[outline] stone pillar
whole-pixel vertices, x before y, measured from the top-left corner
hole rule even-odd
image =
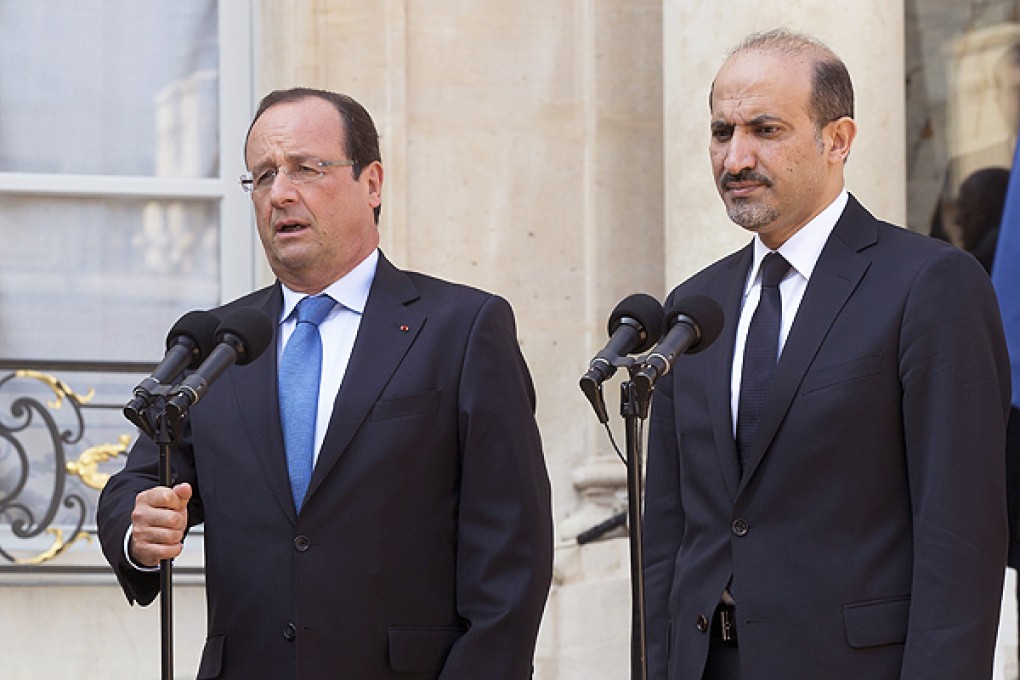
[[[381,228],[383,249],[399,265],[481,287],[507,297],[516,310],[520,339],[537,387],[539,417],[552,481],[559,538],[556,578],[540,640],[535,676],[544,680],[623,677],[628,670],[630,616],[627,542],[618,538],[581,550],[572,538],[622,507],[626,473],[577,385],[591,357],[606,340],[607,315],[621,298],[638,291],[663,296],[662,0],[474,0],[390,0],[386,2],[263,0],[260,4],[261,53],[258,92],[297,85],[332,88],[352,95],[370,110],[380,130],[385,179]],[[622,437],[616,379],[605,390],[616,438]]]

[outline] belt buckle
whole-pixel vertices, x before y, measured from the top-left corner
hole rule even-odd
[[[731,618],[731,612],[726,609],[721,609],[719,612],[719,617],[721,633],[721,639],[725,642],[729,642],[733,640],[733,622]]]

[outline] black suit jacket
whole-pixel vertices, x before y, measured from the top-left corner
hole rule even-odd
[[[503,298],[398,269],[381,257],[349,364],[300,515],[296,514],[289,487],[277,398],[276,344],[251,364],[229,368],[190,411],[182,440],[172,457],[176,480],[194,484],[188,524],[204,522],[209,634],[198,678],[427,679],[529,678],[538,626],[551,579],[552,539],[549,485],[533,413],[536,397],[516,339],[512,312]],[[148,604],[158,593],[158,578],[126,565],[121,547],[136,493],[157,481],[157,449],[144,437],[132,449],[126,469],[112,478],[100,498],[99,527],[104,550],[130,600]],[[278,284],[214,310],[221,315],[238,306],[254,306],[278,320],[283,298]]]
[[[710,640],[698,617],[710,618],[732,575],[743,680],[789,678],[958,680],[990,677],[1005,566],[1006,532],[1004,433],[1010,393],[1008,363],[996,302],[988,278],[972,257],[943,243],[876,220],[852,197],[818,259],[782,353],[741,479],[731,424],[730,375],[740,301],[753,254],[750,246],[707,268],[676,288],[673,297],[702,293],[717,298],[725,312],[725,328],[716,343],[702,353],[681,357],[653,396],[647,481],[645,547],[650,677],[659,680],[700,680]]]

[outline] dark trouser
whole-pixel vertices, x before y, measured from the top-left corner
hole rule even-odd
[[[732,606],[720,605],[713,617],[710,630],[710,647],[702,680],[740,680],[740,667],[736,625],[736,616]]]
[[[1006,474],[1010,537],[1008,558],[1007,565],[1018,570],[1018,586],[1016,595],[1018,604],[1020,608],[1020,409],[1014,406],[1010,411],[1006,436]]]

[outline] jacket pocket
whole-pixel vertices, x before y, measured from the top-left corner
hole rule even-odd
[[[431,628],[417,627],[393,627],[388,629],[389,661],[392,669],[399,672],[414,673],[438,673],[442,668],[453,645],[463,634],[464,630],[454,627]]]
[[[197,676],[197,680],[211,680],[220,676],[222,665],[222,659],[225,642],[225,635],[215,635],[207,638],[203,651]]]
[[[828,387],[877,374],[881,369],[883,361],[883,356],[881,352],[861,357],[832,366],[816,368],[809,371],[805,377],[801,393],[806,395]]]
[[[370,415],[370,420],[380,420],[407,417],[426,414],[432,414],[438,411],[440,403],[441,390],[434,390],[426,392],[418,393],[383,399],[379,399],[373,408]]]
[[[848,642],[851,647],[860,648],[892,644],[905,644],[908,625],[910,597],[899,598],[851,604],[843,606],[844,624]]]

